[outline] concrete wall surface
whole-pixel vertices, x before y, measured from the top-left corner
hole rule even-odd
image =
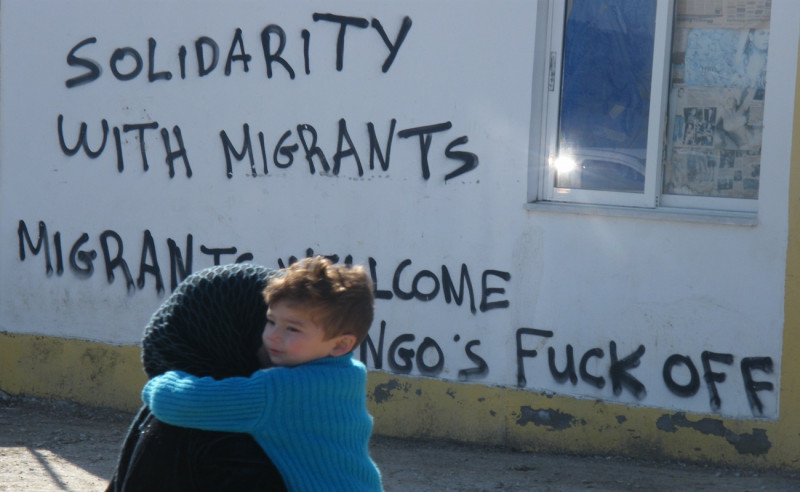
[[[645,455],[740,465],[800,469],[800,364],[792,354],[800,350],[800,177],[800,125],[798,69],[800,2],[772,0],[757,210],[750,221],[687,220],[688,215],[595,213],[593,208],[568,211],[533,207],[528,203],[539,112],[544,96],[534,89],[547,69],[542,41],[552,2],[519,0],[264,1],[130,1],[39,4],[18,0],[0,4],[0,390],[133,410],[140,405],[142,331],[151,315],[187,273],[217,264],[247,261],[278,269],[301,257],[318,253],[367,266],[376,286],[376,317],[369,337],[356,352],[370,370],[368,393],[377,433],[501,444],[538,451]]]

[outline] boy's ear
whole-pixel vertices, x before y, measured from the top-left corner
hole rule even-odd
[[[332,350],[331,355],[334,356],[339,356],[344,355],[352,351],[356,344],[356,337],[350,334],[346,334],[338,337],[338,339]]]

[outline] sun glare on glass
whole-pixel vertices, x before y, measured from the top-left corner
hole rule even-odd
[[[577,168],[577,163],[574,158],[569,155],[561,155],[553,161],[553,165],[555,168],[558,174],[565,175],[563,174],[568,174],[573,171]]]

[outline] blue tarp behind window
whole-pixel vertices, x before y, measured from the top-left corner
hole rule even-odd
[[[580,157],[583,149],[620,152],[623,161],[634,157],[643,163],[647,141],[656,5],[655,0],[572,0],[568,4],[564,53],[559,149],[561,153],[567,150]],[[622,191],[640,191],[643,186],[643,171],[639,177],[615,175],[628,173],[639,174],[629,165],[589,159],[593,152],[583,152],[588,160],[583,161],[584,175],[580,187],[588,189],[612,189]],[[592,167],[606,176],[595,183],[589,175]]]

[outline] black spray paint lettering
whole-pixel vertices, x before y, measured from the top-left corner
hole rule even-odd
[[[471,313],[477,313],[475,289],[469,267],[464,262],[460,265],[457,283],[448,265],[441,265],[440,276],[428,269],[406,271],[413,264],[411,259],[404,259],[394,268],[390,290],[381,289],[384,277],[379,275],[378,264],[376,258],[368,257],[368,264],[376,299],[389,300],[395,298],[406,301],[415,300],[426,302],[434,300],[442,294],[446,303],[460,306],[467,300]],[[508,299],[496,297],[505,294],[505,287],[498,287],[498,281],[509,282],[511,278],[510,273],[493,269],[486,269],[481,272],[480,297],[479,307],[481,313],[496,309],[507,309],[510,304]],[[277,262],[281,269],[298,261],[297,256],[291,256],[285,262],[281,258]],[[335,263],[340,262],[340,256],[336,254],[321,254]],[[346,255],[342,261],[346,264],[353,264],[353,255]],[[306,248],[305,257],[311,257],[317,254],[312,248]],[[427,288],[423,288],[425,283],[429,284]]]
[[[768,374],[773,373],[773,360],[769,357],[747,357],[742,359],[740,366],[746,392],[751,409],[753,409],[759,414],[763,414],[763,405],[758,395],[758,391],[773,391],[774,387],[773,383],[766,381],[753,381],[752,370],[758,370]]]
[[[667,387],[672,393],[682,397],[689,397],[693,396],[699,391],[700,385],[700,379],[699,372],[689,356],[678,354],[672,354],[665,362],[662,371],[662,377]],[[685,384],[681,384],[675,381],[673,373],[676,367],[683,367],[689,372],[689,380]]]
[[[733,362],[733,354],[721,354],[708,351],[704,351],[701,355],[702,364],[704,369],[704,379],[707,385],[710,397],[710,406],[712,410],[716,410],[720,408],[721,402],[716,383],[723,383],[726,379],[725,373],[718,372],[714,372],[711,367],[711,362],[723,363],[730,366]]]
[[[145,173],[150,167],[147,148],[153,131],[159,132],[164,149],[164,158],[170,179],[175,176],[175,161],[183,162],[186,177],[191,178],[193,174],[182,132],[178,125],[173,126],[171,135],[167,128],[159,128],[159,122],[124,124],[111,127],[106,119],[101,119],[99,127],[90,132],[88,122],[80,121],[76,135],[69,138],[65,134],[64,114],[57,117],[57,130],[60,148],[64,154],[71,157],[82,151],[89,158],[96,159],[102,155],[108,144],[110,132],[112,134],[118,173],[122,173],[125,169],[124,136],[132,133],[138,141],[138,156]],[[333,167],[329,163],[326,153],[317,143],[317,130],[309,124],[296,124],[296,139],[291,130],[286,130],[277,141],[271,153],[272,161],[276,168],[286,169],[292,166],[296,153],[302,144],[304,156],[312,175],[316,173],[315,160],[321,167],[320,174],[339,175],[343,159],[350,158],[354,161],[359,177],[364,175],[364,168],[359,154],[344,119],[339,119],[336,151],[333,155]],[[245,123],[240,151],[224,129],[220,134],[225,160],[225,175],[231,179],[234,174],[234,161],[249,160],[249,176],[259,176],[250,127]],[[373,122],[366,123],[366,137],[369,142],[369,169],[374,171],[376,159],[384,172],[389,170],[392,145],[395,134],[396,120],[392,119],[389,124],[389,130],[385,146],[382,150]],[[450,142],[444,150],[444,159],[462,163],[443,177],[445,181],[475,169],[478,165],[478,155],[463,151],[453,151],[454,147],[468,142],[467,137],[459,137]],[[264,175],[268,174],[268,149],[264,133],[259,131],[257,135],[262,170]],[[431,176],[428,161],[430,145],[430,133],[421,151],[422,177],[427,180]],[[425,130],[411,128],[412,135],[419,131],[429,132],[431,127],[421,127]],[[397,135],[408,131],[403,129]],[[445,126],[451,127],[448,121]]]
[[[602,359],[605,355],[603,350],[599,348],[592,348],[594,349],[587,350],[581,358],[579,368],[581,379],[601,390],[605,385],[605,378],[598,375],[593,375],[589,373],[587,367],[591,359],[594,358]]]
[[[523,349],[523,336],[526,335],[543,337],[548,338],[553,336],[553,332],[548,330],[542,330],[531,328],[519,328],[516,332],[516,349],[517,371],[517,385],[524,388],[527,384],[527,379],[525,373],[524,359],[536,357],[538,354],[537,350],[533,349]]]
[[[405,259],[395,268],[391,284],[392,291],[380,291],[381,298],[388,299],[395,297],[401,300],[407,300],[432,301],[442,292],[446,303],[454,301],[459,305],[463,302],[465,295],[469,295],[470,312],[476,313],[475,304],[475,293],[468,267],[464,264],[461,266],[458,291],[449,269],[443,264],[441,268],[441,276],[437,276],[433,271],[425,269],[418,271],[414,274],[406,273],[406,269],[412,265],[411,259]],[[479,311],[485,312],[495,309],[507,309],[510,303],[508,299],[489,297],[505,294],[505,288],[489,286],[498,279],[508,283],[511,277],[509,272],[488,269],[481,272],[481,281]],[[378,281],[375,265],[370,263],[373,280],[377,289]]]
[[[612,390],[615,395],[621,394],[623,389],[630,391],[637,399],[643,399],[646,394],[645,386],[628,371],[640,365],[640,359],[646,350],[642,344],[634,352],[620,359],[617,355],[617,347],[615,341],[609,343],[611,362],[607,373],[612,384]],[[524,362],[526,358],[534,358],[538,356],[538,350],[525,348],[523,337],[530,336],[545,338],[553,337],[553,331],[530,328],[519,328],[516,333],[517,386],[524,388],[527,384],[527,380]],[[567,345],[566,352],[567,356],[566,367],[562,370],[557,369],[556,352],[551,346],[548,350],[548,366],[551,376],[556,382],[563,383],[569,380],[573,385],[577,384],[578,380],[575,370],[573,349],[572,345]],[[592,358],[602,359],[605,354],[601,348],[592,348],[584,353],[580,360],[579,371],[581,380],[599,389],[603,388],[606,384],[605,379],[601,376],[589,374],[587,367],[589,362]]]
[[[297,72],[292,68],[300,63],[296,59],[301,57],[305,75],[311,75],[311,60],[309,56],[312,38],[310,29],[301,29],[302,48],[293,51],[294,57],[289,59],[287,51],[288,41],[286,30],[278,24],[269,24],[262,29],[256,42],[250,43],[260,46],[266,77],[270,80],[275,74],[274,65],[280,66],[282,71],[292,80]],[[314,22],[339,24],[335,45],[335,70],[343,71],[347,28],[368,29],[371,25],[390,54],[381,62],[381,70],[385,73],[389,71],[412,25],[410,17],[404,17],[393,41],[379,20],[331,14],[313,13],[312,18]],[[66,61],[68,66],[81,69],[82,73],[66,80],[66,88],[74,88],[99,80],[103,73],[103,65],[95,59],[102,55],[103,50],[93,49],[97,47],[98,39],[92,35],[78,42],[67,52]],[[120,81],[136,80],[145,71],[145,59],[140,50],[130,46],[114,48],[108,56],[107,66],[114,77]],[[194,59],[197,76],[204,77],[216,71],[220,60],[220,45],[213,37],[199,36],[194,42]],[[224,76],[230,76],[233,72],[234,63],[240,63],[242,73],[248,73],[254,57],[246,50],[244,31],[237,27],[232,36],[224,65]],[[157,40],[148,37],[146,58],[147,79],[150,83],[175,79],[171,71],[158,69],[157,65],[170,57],[170,53],[164,54],[159,51]],[[187,65],[189,50],[182,44],[172,56],[177,57],[180,79],[187,79]],[[375,37],[365,38],[359,36],[358,42],[375,42]]]
[[[692,397],[696,395],[701,387],[699,371],[689,355],[673,354],[665,361],[662,371],[662,376],[666,386],[672,393],[680,397]],[[711,362],[723,363],[730,366],[734,359],[732,354],[721,354],[708,351],[704,351],[701,355],[703,370],[703,379],[706,383],[709,394],[709,405],[712,410],[716,411],[720,409],[722,403],[716,383],[724,383],[727,375],[723,372],[717,372],[712,369]],[[688,381],[682,384],[676,381],[674,374],[678,367],[688,372]]]
[[[430,176],[430,167],[428,161],[428,157],[433,134],[448,130],[453,126],[450,122],[424,126],[398,131],[398,137],[403,138],[408,138],[414,136],[419,136],[420,154],[423,178],[427,180]],[[450,142],[445,151],[446,158],[461,160],[463,164],[445,176],[445,182],[448,180],[475,169],[478,165],[478,159],[477,155],[467,152],[454,152],[452,149],[457,146],[462,145],[468,142],[468,138],[464,135]]]
[[[45,274],[62,276],[65,270],[65,258],[75,278],[87,278],[94,274],[98,252],[90,244],[91,238],[88,233],[81,233],[72,243],[66,256],[61,231],[56,231],[51,237],[44,221],[39,221],[36,233],[32,235],[24,219],[18,223],[18,252],[20,261],[26,261],[28,254],[44,257]],[[390,370],[400,374],[409,374],[415,369],[424,376],[438,376],[446,369],[446,356],[441,343],[427,335],[419,344],[415,335],[406,333],[395,337],[385,351],[386,323],[382,321],[377,343],[369,336],[360,347],[361,360],[366,361],[371,354],[375,369],[383,369],[385,358]],[[375,286],[376,298],[429,301],[434,299],[443,285],[447,304],[454,300],[460,305],[469,294],[471,312],[476,313],[474,290],[467,266],[461,265],[460,287],[458,291],[448,268],[443,265],[441,279],[429,270],[420,270],[414,275],[410,291],[402,274],[413,262],[404,259],[395,270],[392,290],[381,290],[378,285],[378,263],[370,256],[369,267]],[[113,230],[104,230],[97,237],[108,284],[113,284],[120,273],[129,294],[145,288],[147,275],[153,277],[156,290],[162,296],[165,289],[155,240],[149,230],[144,230],[137,278],[135,280],[125,256],[122,236]],[[575,385],[580,381],[600,389],[605,388],[606,378],[588,371],[589,363],[594,359],[604,359],[605,353],[599,346],[583,352],[576,372],[573,345],[566,344],[564,369],[559,368],[557,350],[552,347],[548,347],[548,368],[554,381],[563,384],[568,381]],[[641,400],[646,397],[646,387],[629,372],[639,366],[646,348],[642,345],[623,358],[617,357],[617,343],[612,340],[609,344],[610,363],[608,371],[613,393],[618,396],[625,389]],[[666,388],[678,397],[694,397],[700,389],[700,373],[689,355],[673,354],[666,359],[662,367],[662,375]],[[764,406],[758,393],[775,390],[773,382],[754,379],[754,371],[773,374],[773,362],[771,357],[742,357],[740,368],[746,397],[754,415],[763,415]],[[710,407],[713,411],[719,410],[723,403],[717,386],[727,381],[726,373],[712,366],[711,362],[731,366],[735,360],[732,354],[704,351],[701,355],[703,378],[708,388]],[[170,267],[171,290],[192,272],[194,252],[193,238],[190,233],[186,238],[186,246],[182,251],[175,240],[167,238]],[[519,327],[516,333],[517,386],[524,388],[527,384],[524,360],[536,358],[539,351],[527,347],[525,336],[541,337],[540,344],[553,337],[553,331]],[[466,341],[463,349],[473,366],[458,370],[458,379],[470,381],[485,378],[489,371],[488,363],[475,349],[481,345],[480,339]],[[509,307],[506,299],[489,302],[487,296],[506,292],[502,287],[489,287],[489,279],[498,278],[507,281],[511,278],[508,273],[496,270],[483,270],[481,311]],[[241,262],[254,260],[251,253],[238,254],[235,247],[211,247],[200,245],[199,252],[212,258],[215,265],[232,261]],[[682,368],[688,373],[688,382],[677,381],[674,373]],[[332,261],[339,262],[339,255],[327,255]],[[352,264],[352,255],[344,257],[345,264]],[[430,286],[425,290],[419,285],[425,280]],[[460,335],[454,335],[453,340],[457,345],[461,340]],[[296,261],[297,257],[289,257],[288,265]],[[281,268],[287,265],[281,260],[277,260]],[[308,248],[306,255],[311,256],[315,253]]]
[[[440,343],[431,337],[425,337],[418,345],[414,334],[402,334],[394,338],[389,344],[388,349],[384,350],[386,338],[386,322],[381,320],[378,337],[377,346],[370,333],[360,345],[360,360],[366,364],[371,356],[373,368],[380,370],[384,368],[384,355],[390,371],[397,374],[410,374],[416,369],[422,376],[435,377],[442,373],[446,365],[445,353]],[[484,378],[489,374],[489,367],[486,361],[474,349],[480,345],[480,340],[469,340],[464,347],[465,353],[474,366],[458,370],[458,379],[462,381],[472,381]],[[462,338],[456,334],[453,338],[454,343],[458,344]]]
[[[101,156],[107,145],[109,133],[109,123],[103,118],[100,123],[100,137],[96,136],[97,132],[95,130],[94,145],[90,144],[88,133],[89,126],[84,120],[80,123],[77,137],[73,145],[68,144],[64,129],[64,116],[59,114],[57,118],[57,129],[60,147],[63,153],[68,156],[73,156],[82,150],[90,159],[95,159]],[[149,164],[146,145],[148,130],[157,130],[160,125],[156,122],[125,124],[111,128],[113,136],[118,173],[124,172],[123,135],[133,131],[138,138],[142,167],[144,171],[149,171]],[[173,178],[175,174],[175,161],[179,159],[183,162],[187,179],[193,176],[182,134],[179,126],[175,125],[172,130],[175,141],[175,149],[173,150],[169,131],[165,128],[160,128],[160,133],[165,152],[164,161],[167,165],[169,177]]]
[[[611,364],[609,370],[613,393],[618,396],[621,393],[623,388],[627,389],[638,399],[643,399],[646,395],[646,386],[630,374],[629,370],[636,368],[640,365],[640,360],[645,351],[644,345],[640,345],[635,351],[626,356],[621,359],[617,357],[617,349],[615,341],[611,341],[609,345],[610,349]]]
[[[392,290],[382,290],[384,277],[376,259],[369,256],[368,263],[377,299],[417,300],[427,302],[443,297],[445,304],[467,305],[473,314],[510,307],[510,300],[500,297],[506,293],[502,282],[508,282],[511,277],[508,272],[492,269],[482,270],[480,274],[480,288],[475,288],[469,267],[462,263],[458,269],[459,275],[455,277],[447,265],[441,265],[440,276],[428,269],[409,270],[413,261],[406,259],[393,269]],[[155,279],[156,289],[160,294],[164,292],[162,269],[159,264],[159,249],[150,231],[144,230],[137,278],[135,282],[128,262],[124,254],[124,242],[121,235],[112,230],[105,230],[98,237],[104,266],[109,283],[113,283],[116,272],[121,273],[130,292],[144,289],[146,277],[151,276]],[[34,237],[25,221],[20,219],[18,227],[18,249],[20,261],[25,261],[29,252],[32,256],[44,255],[46,276],[50,276],[54,273],[60,276],[64,273],[64,251],[61,231],[57,231],[50,237],[46,224],[42,220],[38,225],[38,230]],[[188,234],[186,238],[185,257],[177,242],[171,238],[166,239],[172,290],[193,271],[194,243],[192,234]],[[91,277],[95,270],[94,262],[98,256],[97,249],[85,246],[90,242],[90,234],[83,232],[72,244],[67,259],[73,275],[80,278]],[[251,252],[240,253],[236,247],[211,247],[201,244],[198,252],[211,259],[214,265],[251,261],[255,258]],[[282,268],[297,261],[297,257],[291,256],[287,262],[277,259],[278,267]],[[339,255],[325,255],[334,262],[340,262]],[[344,257],[344,263],[353,264],[352,254]],[[317,254],[309,247],[305,252],[308,258]]]
[[[598,389],[605,388],[606,381],[604,377],[589,373],[587,366],[592,359],[603,359],[606,353],[598,347],[587,350],[580,359],[578,371],[576,373],[574,350],[573,345],[567,344],[565,350],[565,361],[563,369],[559,368],[557,352],[554,347],[548,347],[548,366],[551,378],[558,383],[563,384],[569,381],[573,386],[578,384],[579,380]],[[609,347],[610,363],[607,375],[611,381],[613,394],[618,395],[626,390],[642,401],[647,394],[645,385],[629,372],[639,366],[646,349],[643,344],[624,358],[618,358],[616,342],[610,340]],[[665,361],[662,367],[662,377],[665,385],[670,392],[679,397],[693,397],[699,392],[701,385],[701,376],[690,355],[672,354]],[[746,357],[741,360],[740,367],[744,388],[753,415],[763,415],[763,405],[758,392],[774,390],[774,383],[767,381],[756,381],[753,376],[753,371],[760,371],[770,375],[773,370],[773,360],[769,357]],[[701,355],[703,374],[702,378],[705,382],[710,396],[709,406],[712,411],[718,411],[722,406],[718,385],[725,382],[727,378],[726,373],[712,367],[712,362],[729,366],[734,363],[734,355],[704,351]],[[516,332],[517,386],[526,387],[527,381],[524,360],[530,358],[535,358],[539,354],[536,349],[530,348],[525,338],[530,336],[548,339],[553,337],[553,331],[530,328],[519,328]],[[685,371],[688,375],[685,381],[676,381],[675,371]]]
[[[156,242],[149,230],[143,231],[141,248],[138,267],[138,277],[134,280],[130,265],[124,253],[124,242],[120,234],[112,230],[105,230],[97,236],[98,245],[90,247],[90,236],[85,232],[79,235],[70,248],[67,259],[71,272],[78,278],[91,277],[95,271],[95,261],[98,257],[97,247],[99,247],[108,284],[114,283],[117,275],[121,275],[129,294],[145,288],[147,276],[151,276],[155,283],[155,289],[161,296],[165,290],[162,271],[158,261]],[[46,225],[42,220],[38,224],[38,229],[34,240],[26,223],[20,219],[18,229],[19,261],[26,261],[27,253],[44,256],[46,276],[64,275],[64,251],[61,231],[57,231],[50,237]],[[170,285],[172,289],[192,272],[194,254],[193,237],[190,233],[186,238],[186,248],[182,251],[174,239],[168,238],[166,243],[170,265]],[[250,253],[239,253],[235,247],[210,247],[200,244],[199,252],[213,258],[213,264],[217,265],[233,261],[242,262],[251,261],[254,256]]]
[[[674,394],[681,397],[692,397],[697,393],[700,387],[700,376],[697,368],[689,355],[674,354],[666,360],[663,370],[663,378],[668,389]],[[763,404],[757,393],[761,391],[773,391],[775,386],[770,381],[754,381],[752,371],[758,370],[770,375],[773,370],[773,360],[769,357],[744,357],[739,364],[746,395],[751,409],[754,415],[763,415]],[[727,378],[726,373],[712,370],[710,362],[716,362],[731,366],[735,357],[731,354],[705,351],[700,355],[704,372],[702,377],[706,382],[710,397],[710,408],[714,411],[720,410],[723,403],[716,383],[724,383]],[[687,382],[683,384],[676,382],[673,375],[674,369],[681,366],[688,372],[689,377]]]
[[[299,124],[293,129],[286,129],[273,145],[268,145],[267,138],[261,130],[256,133],[260,161],[258,167],[253,134],[249,123],[243,123],[241,145],[237,145],[226,130],[220,131],[220,137],[225,156],[227,177],[232,178],[234,174],[234,162],[248,161],[250,176],[269,175],[269,159],[277,169],[289,169],[294,162],[296,154],[302,145],[302,156],[308,165],[309,174],[339,175],[343,160],[348,159],[354,164],[358,176],[363,176],[365,172],[361,157],[368,152],[359,153],[345,119],[338,120],[337,145],[330,162],[328,155],[318,144],[318,133],[316,128],[309,124]],[[420,166],[423,179],[428,180],[431,175],[429,160],[433,134],[447,131],[453,126],[450,121],[437,124],[405,129],[396,132],[396,136],[403,139],[418,135],[420,142]],[[384,172],[389,170],[392,146],[395,135],[396,119],[391,119],[385,145],[382,149],[373,122],[367,122],[364,136],[368,142],[369,170],[375,170],[376,159]],[[476,154],[455,148],[467,144],[469,140],[467,136],[460,136],[450,141],[443,150],[445,160],[460,163],[443,177],[445,182],[477,168],[480,160]]]

